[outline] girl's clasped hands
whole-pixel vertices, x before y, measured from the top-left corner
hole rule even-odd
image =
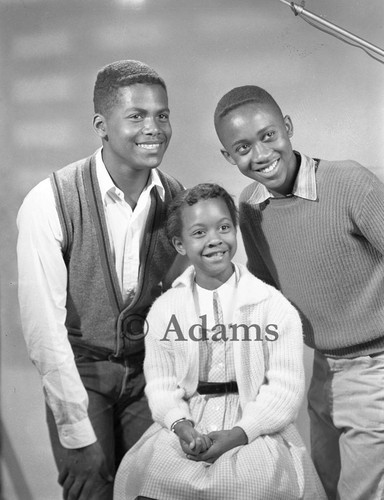
[[[247,444],[248,440],[244,431],[239,427],[235,427],[230,430],[213,431],[207,434],[203,434],[197,431],[193,426],[192,422],[188,420],[184,420],[175,424],[174,431],[179,438],[181,447],[188,459],[195,461],[204,461],[209,463],[213,463],[223,454],[227,451],[235,447]]]

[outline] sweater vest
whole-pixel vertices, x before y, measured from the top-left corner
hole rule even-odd
[[[116,271],[110,243],[102,199],[97,179],[95,159],[95,155],[64,167],[50,176],[63,235],[63,257],[67,267],[68,275],[66,307],[67,311],[66,324],[69,340],[75,352],[86,352],[103,359],[111,355],[118,357],[136,354],[143,351],[147,326],[145,318],[152,303],[162,292],[162,280],[174,261],[176,251],[168,240],[165,231],[165,223],[167,206],[173,197],[183,189],[182,185],[169,175],[157,170],[165,190],[165,198],[163,203],[156,189],[151,190],[151,203],[140,251],[140,268],[136,293],[124,303]]]

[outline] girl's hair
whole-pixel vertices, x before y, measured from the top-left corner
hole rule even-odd
[[[234,226],[237,227],[238,219],[238,211],[232,196],[223,188],[217,184],[209,183],[201,183],[189,189],[179,192],[169,205],[168,210],[166,228],[168,238],[172,243],[172,238],[176,236],[180,236],[182,231],[182,220],[181,222],[182,208],[185,206],[192,206],[201,200],[205,200],[217,198],[222,198],[227,206]]]

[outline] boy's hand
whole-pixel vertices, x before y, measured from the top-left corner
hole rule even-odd
[[[188,454],[197,455],[207,450],[211,444],[211,442],[208,436],[200,434],[198,431],[196,431],[192,425],[188,420],[177,423],[174,430],[179,438],[181,447],[184,453]]]
[[[217,431],[209,433],[208,437],[213,442],[209,449],[197,455],[195,454],[188,454],[186,458],[196,461],[203,461],[213,463],[222,455],[227,451],[238,446],[244,445],[248,443],[248,438],[244,431],[239,427],[235,427],[230,430]]]
[[[94,444],[78,449],[67,449],[67,460],[63,470],[59,474],[58,482],[63,488],[63,496],[64,500],[89,500],[93,498],[94,491],[103,487],[108,483],[113,482],[113,477],[108,473],[104,453],[99,443],[95,442]]]

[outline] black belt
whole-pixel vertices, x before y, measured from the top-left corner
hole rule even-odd
[[[207,382],[199,382],[197,389],[198,394],[217,394],[234,393],[238,393],[238,386],[236,381],[232,381],[223,383]]]

